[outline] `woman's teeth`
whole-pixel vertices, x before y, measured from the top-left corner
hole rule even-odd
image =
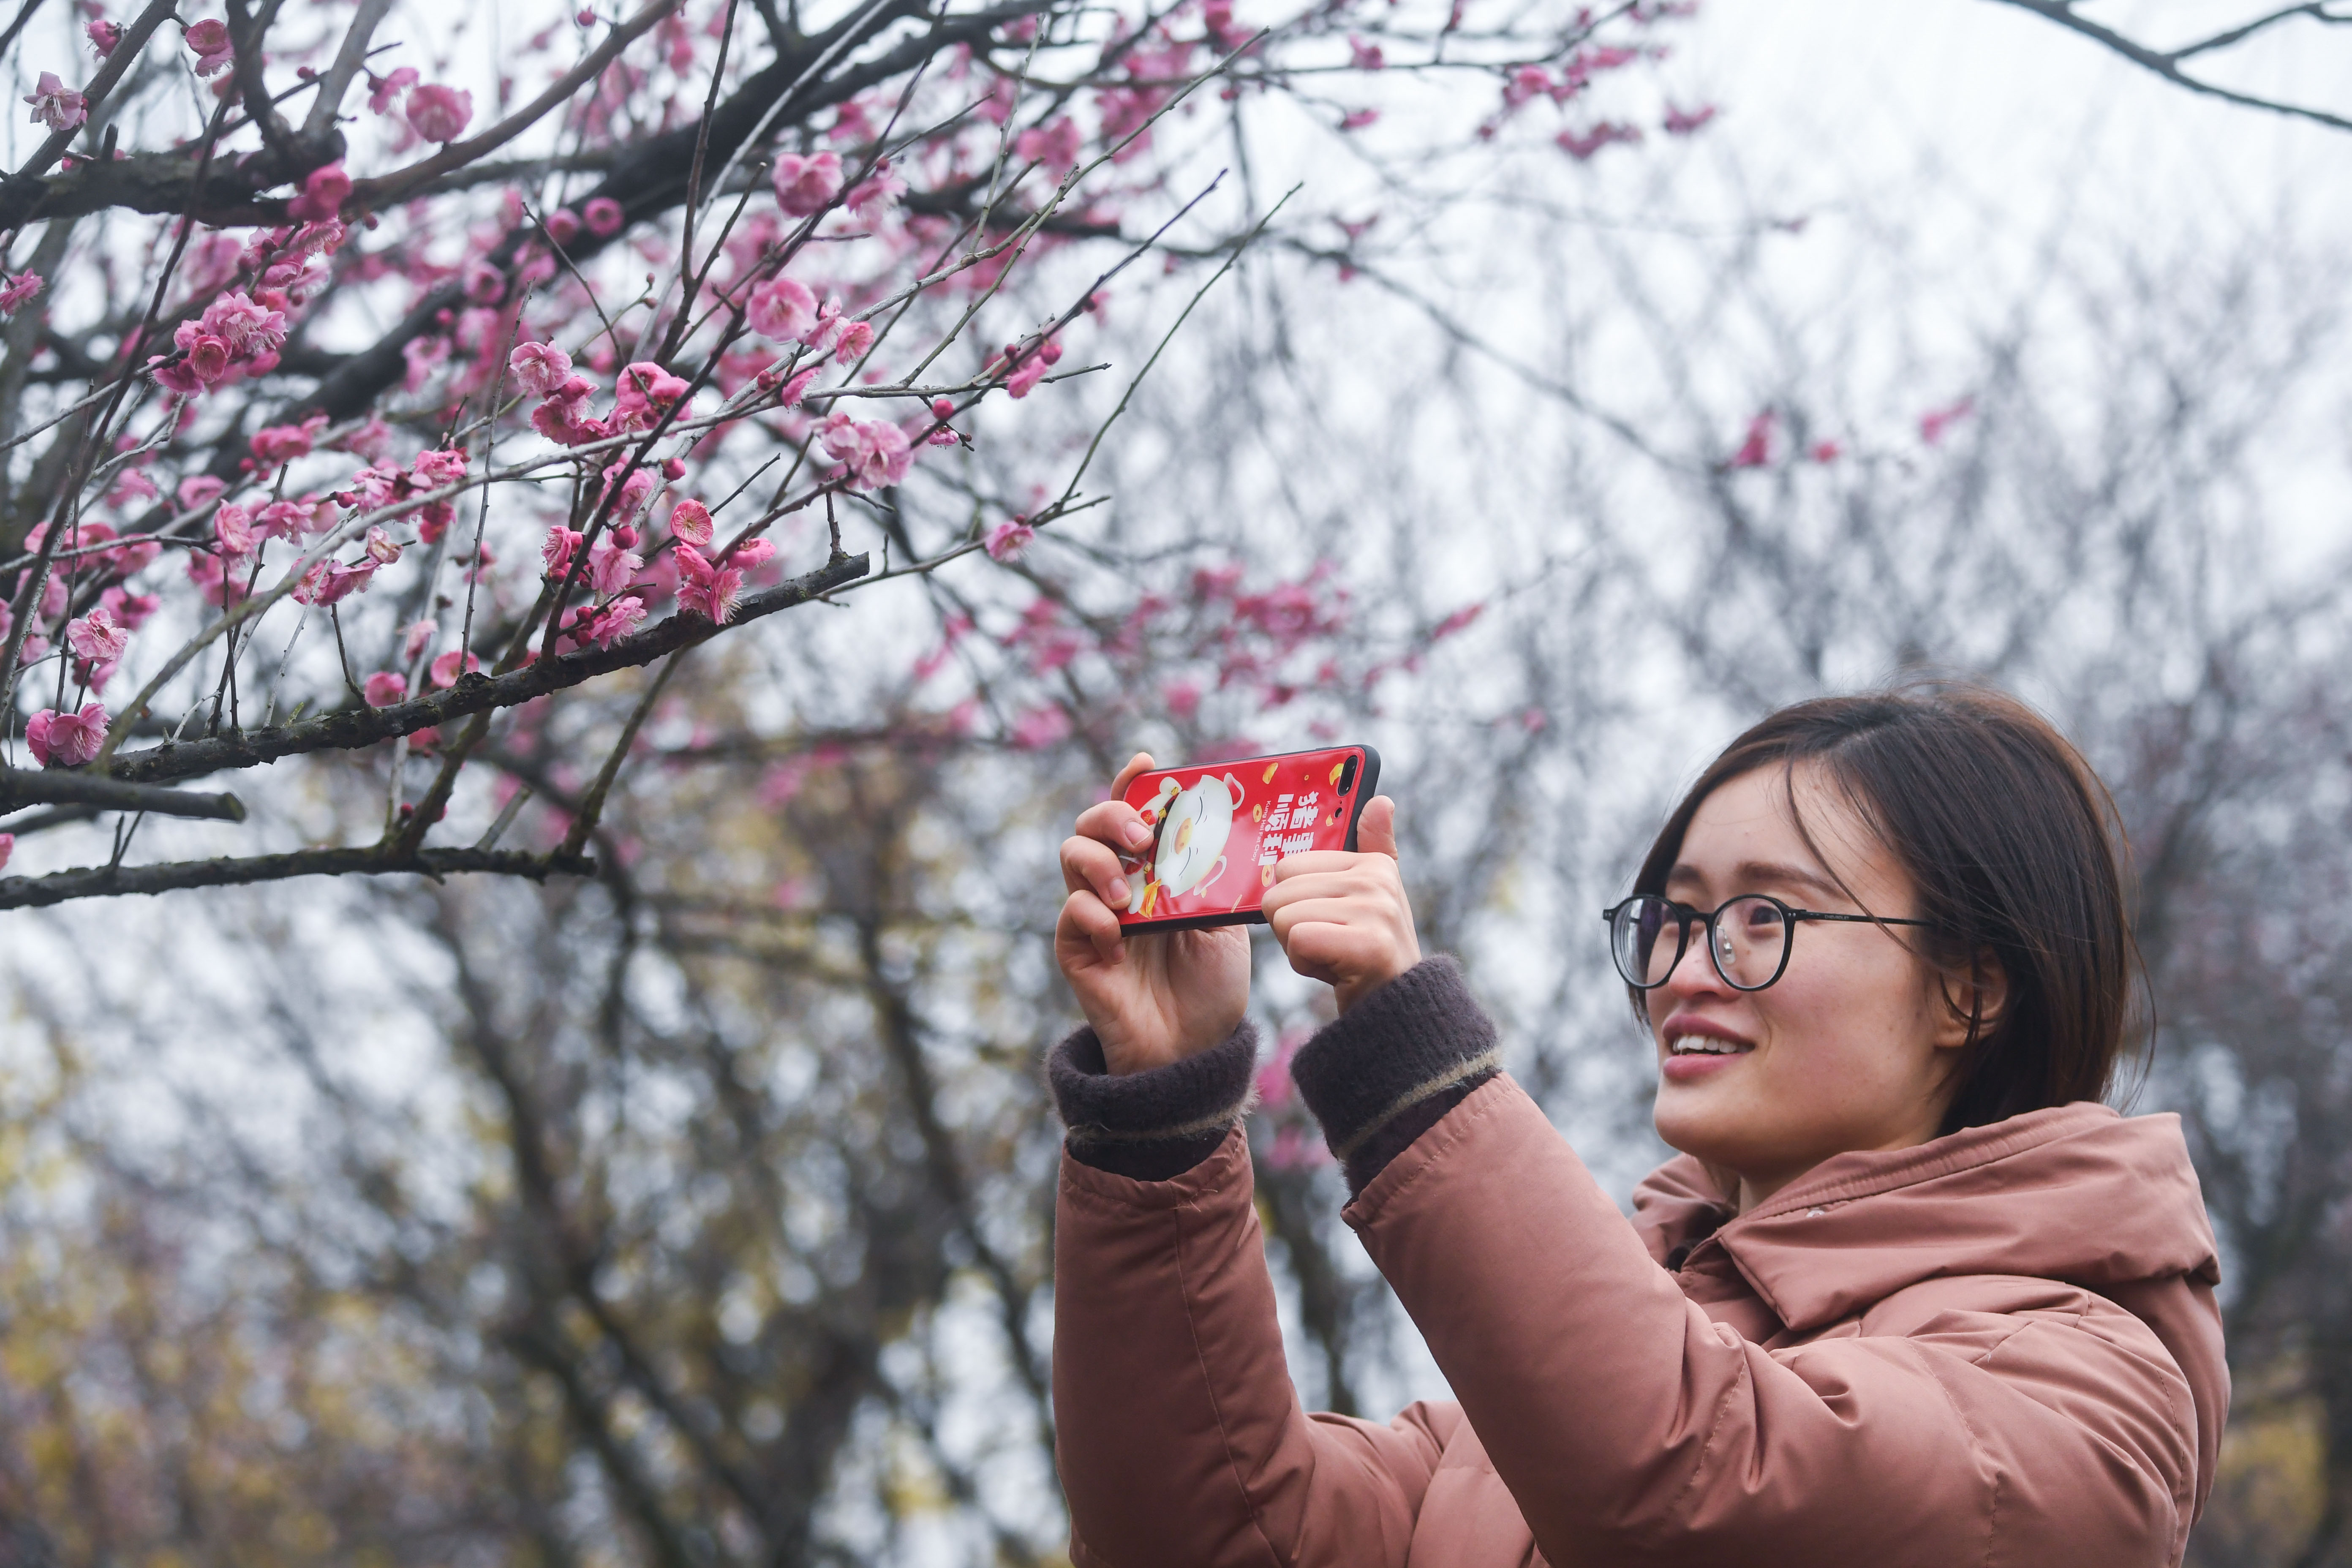
[[[1669,1041],[1669,1054],[1740,1054],[1753,1049],[1753,1045],[1713,1037],[1684,1036]]]

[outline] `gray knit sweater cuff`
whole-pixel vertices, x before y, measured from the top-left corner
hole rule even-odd
[[[1416,1106],[1498,1070],[1500,1052],[1495,1027],[1470,994],[1457,962],[1444,955],[1430,958],[1365,996],[1349,1012],[1317,1033],[1296,1055],[1291,1070],[1302,1098],[1319,1121],[1333,1154],[1345,1164],[1383,1128]]]
[[[1246,1018],[1222,1045],[1163,1067],[1118,1077],[1108,1074],[1099,1040],[1091,1027],[1083,1027],[1061,1042],[1048,1058],[1048,1081],[1067,1131],[1066,1146],[1071,1157],[1091,1166],[1143,1180],[1166,1180],[1183,1173],[1215,1151],[1253,1104],[1257,1032]]]

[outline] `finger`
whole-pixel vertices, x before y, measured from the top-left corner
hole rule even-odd
[[[1141,850],[1151,842],[1151,832],[1142,820],[1139,812],[1121,799],[1098,803],[1081,813],[1075,825],[1076,833],[1130,853]]]
[[[1392,859],[1399,858],[1395,828],[1396,809],[1394,800],[1385,795],[1378,795],[1367,805],[1359,824],[1358,842],[1360,851],[1384,855]]]
[[[1287,944],[1290,933],[1306,925],[1324,925],[1361,929],[1383,924],[1380,912],[1358,899],[1342,896],[1327,896],[1300,899],[1285,905],[1266,909],[1267,918],[1278,941]]]
[[[1100,963],[1114,965],[1123,961],[1124,950],[1121,929],[1114,912],[1091,892],[1082,889],[1073,891],[1064,904],[1062,921],[1068,931],[1090,944]]]
[[[1310,875],[1344,873],[1356,868],[1364,858],[1356,853],[1339,850],[1308,850],[1283,857],[1275,864],[1277,881]]]
[[[1088,890],[1107,905],[1122,906],[1129,900],[1129,889],[1117,855],[1106,845],[1094,838],[1075,836],[1063,841],[1060,856],[1066,890]]]
[[[1151,770],[1154,764],[1150,752],[1139,752],[1133,755],[1115,777],[1111,788],[1111,795],[1115,798],[1123,796],[1129,784],[1141,773]]]
[[[1296,926],[1283,944],[1286,956],[1295,971],[1307,978],[1331,981],[1357,971],[1376,961],[1385,950],[1377,937],[1328,921],[1310,921]]]

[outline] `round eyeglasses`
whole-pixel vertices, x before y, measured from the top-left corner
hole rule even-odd
[[[1636,990],[1648,991],[1666,983],[1687,948],[1692,923],[1698,922],[1706,929],[1706,947],[1716,971],[1727,985],[1743,992],[1761,991],[1776,983],[1787,969],[1795,923],[1805,921],[1920,926],[1931,923],[1917,920],[1797,910],[1769,895],[1752,894],[1731,899],[1709,914],[1656,895],[1635,895],[1601,912],[1610,928],[1612,957],[1621,976]],[[1675,937],[1671,945],[1664,940],[1670,929]]]

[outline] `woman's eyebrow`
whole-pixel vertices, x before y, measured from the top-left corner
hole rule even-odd
[[[1851,898],[1850,894],[1827,877],[1790,864],[1778,862],[1747,861],[1737,867],[1737,875],[1742,886],[1761,882],[1802,886],[1833,899]]]

